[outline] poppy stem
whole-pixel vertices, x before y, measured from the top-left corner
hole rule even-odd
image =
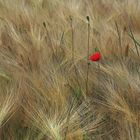
[[[98,89],[100,86],[100,63],[98,61]]]
[[[87,52],[87,69],[86,82],[86,95],[88,95],[88,91],[89,93],[88,88],[89,74],[89,69],[90,63],[88,61],[89,53],[89,49],[90,35],[90,20],[89,16],[87,16],[88,26],[88,39]]]

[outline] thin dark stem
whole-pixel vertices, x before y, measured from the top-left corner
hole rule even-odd
[[[49,41],[50,44],[49,44],[53,53],[54,56],[57,62],[58,63],[59,63],[56,55],[54,50],[52,41],[48,30],[45,22],[43,22],[43,25],[46,31]]]
[[[89,75],[89,71],[90,63],[88,61],[89,53],[89,49],[90,35],[90,21],[89,16],[87,16],[88,24],[88,38],[87,51],[87,69],[86,82],[86,93],[88,96],[88,87]]]
[[[118,38],[119,42],[119,43],[121,54],[121,58],[123,54],[122,53],[122,45],[121,36],[117,22],[115,20],[115,24],[118,36],[119,40]]]
[[[74,50],[75,52],[74,45],[74,36],[73,23],[72,17],[70,15],[71,25],[70,23],[71,27],[72,43],[72,62],[74,66],[74,69],[77,79],[76,77],[78,85],[80,88],[80,84],[78,80],[78,79],[77,75],[78,77],[78,73],[75,65],[75,54]],[[67,120],[66,121],[67,125],[64,136],[64,140],[66,140],[69,126],[69,122],[71,114],[71,111],[73,107],[75,101],[77,97],[78,96],[75,96],[71,104],[71,106],[69,110],[68,109],[68,113]],[[75,92],[74,93],[75,95]]]
[[[64,33],[63,31],[62,33],[59,45],[61,48],[62,42],[63,44]]]
[[[73,24],[73,20],[71,16],[70,17],[71,24],[69,25],[71,25],[71,29],[72,39],[72,61],[74,65],[74,62],[75,58],[74,55],[75,55],[74,50],[75,52],[74,47],[74,35]]]
[[[43,25],[46,31],[49,41],[51,47],[54,54],[54,50],[51,38],[48,30],[45,22],[43,22]]]
[[[128,33],[129,36],[136,44],[137,45],[140,47],[140,44],[135,38],[131,37],[133,36]]]
[[[90,64],[88,62],[87,69],[86,82],[86,95],[88,95],[88,87],[89,75],[89,68]]]
[[[57,60],[57,55],[55,53],[52,42],[51,38],[49,34],[49,32],[46,26],[46,24],[47,23],[43,22],[43,25],[46,30],[47,35],[49,40],[51,49],[54,57],[56,61],[59,66],[61,73],[63,73],[61,67],[61,66],[58,59]],[[60,41],[60,46],[63,38],[63,33]]]
[[[137,53],[138,56],[140,56],[139,53],[136,41],[135,42],[135,38],[131,29],[131,27],[129,27],[130,33],[134,43]]]
[[[72,17],[70,15],[71,24],[71,28],[72,42],[72,62],[74,66],[75,76],[76,74],[76,80],[79,88],[80,88],[80,84],[78,78],[78,73],[75,63],[75,55],[74,42],[74,34],[73,21]]]
[[[32,73],[32,65],[29,57],[28,56],[28,61],[29,67]]]

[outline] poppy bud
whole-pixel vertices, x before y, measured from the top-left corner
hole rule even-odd
[[[43,25],[46,29],[46,24],[47,23],[43,22]]]
[[[95,53],[90,56],[89,55],[89,60],[94,61],[99,61],[101,57],[101,56],[100,52],[95,52]]]
[[[90,20],[89,16],[88,15],[87,17],[86,17],[89,22]]]

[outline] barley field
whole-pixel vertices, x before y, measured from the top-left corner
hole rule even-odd
[[[0,140],[140,140],[140,0],[0,0]]]

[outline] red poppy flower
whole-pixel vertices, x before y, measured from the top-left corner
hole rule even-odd
[[[100,52],[97,52],[93,53],[90,57],[89,55],[89,60],[94,61],[99,61],[101,57],[101,56]]]

